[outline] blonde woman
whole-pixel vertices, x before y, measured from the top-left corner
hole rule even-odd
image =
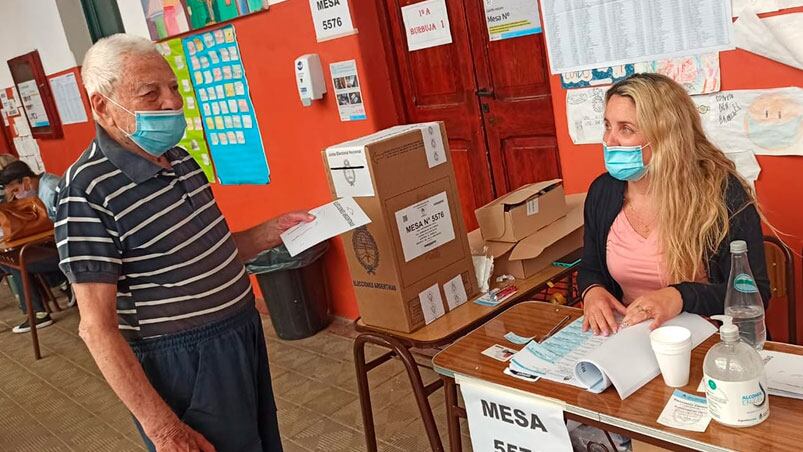
[[[684,311],[707,316],[722,313],[730,269],[729,243],[733,240],[747,241],[749,262],[765,305],[770,297],[760,220],[752,190],[725,155],[706,138],[694,103],[682,87],[667,77],[656,74],[637,74],[612,86],[606,94],[603,146],[607,173],[598,177],[591,185],[585,205],[584,252],[578,279],[584,305],[585,321],[583,329],[606,335],[618,331],[615,312],[625,316],[622,322],[631,325],[652,319],[651,328],[655,328]]]

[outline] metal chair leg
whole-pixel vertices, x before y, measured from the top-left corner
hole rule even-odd
[[[358,385],[365,431],[367,450],[371,452],[376,451],[376,439],[368,383],[367,372],[378,364],[373,364],[380,359],[383,363],[388,359],[379,358],[367,364],[365,363],[364,348],[366,343],[372,343],[387,348],[400,358],[406,369],[430,444],[433,452],[444,452],[432,410],[427,397],[432,391],[433,386],[428,387],[424,385],[419,371],[418,366],[408,348],[395,338],[368,333],[363,333],[355,338],[354,351]]]
[[[51,302],[55,308],[56,312],[60,312],[62,310],[58,303],[58,302],[47,282],[44,277],[41,273],[36,273],[35,276],[40,285],[40,287],[43,291],[46,296],[47,301],[44,303],[48,312],[51,313],[50,306]]]
[[[22,279],[23,293],[22,295],[25,299],[29,323],[31,330],[30,330],[33,342],[35,359],[37,360],[41,359],[41,355],[37,331],[36,324],[36,316],[31,301],[31,291],[33,289],[28,272],[25,270],[26,266],[25,252],[28,246],[29,245],[25,245],[20,249],[19,256],[20,274]]]
[[[444,389],[446,401],[449,443],[451,452],[462,452],[462,447],[460,427],[460,418],[457,414],[455,409],[458,405],[457,390],[457,386],[453,378],[447,377],[442,377],[444,384]]]

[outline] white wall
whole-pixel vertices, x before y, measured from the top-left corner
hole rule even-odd
[[[35,50],[39,51],[45,73],[50,74],[68,69],[76,66],[76,60],[69,47],[68,43],[55,0],[0,0],[0,88],[11,87],[13,83],[6,61],[15,57]]]
[[[141,1],[139,0],[117,0],[119,10],[125,31],[129,34],[138,35],[150,39],[150,36],[145,17]]]

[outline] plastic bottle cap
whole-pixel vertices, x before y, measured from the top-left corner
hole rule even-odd
[[[721,339],[726,342],[733,342],[739,340],[739,331],[738,327],[732,323],[732,317],[727,315],[715,315],[710,317],[712,319],[721,321],[723,324],[719,329]]]
[[[730,249],[731,253],[743,253],[747,251],[747,245],[745,241],[741,240],[736,240],[731,242],[730,243]]]

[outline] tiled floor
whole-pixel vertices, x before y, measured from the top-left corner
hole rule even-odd
[[[39,332],[43,358],[35,362],[29,335],[12,334],[10,329],[22,319],[14,299],[4,282],[0,287],[0,451],[127,451],[144,450],[127,411],[106,384],[77,333],[78,315],[75,309],[53,314],[56,324]],[[277,397],[279,423],[286,451],[365,451],[361,416],[355,380],[350,326],[340,322],[313,337],[298,341],[282,341],[275,336],[268,318],[262,320],[267,337],[274,389]],[[386,451],[427,451],[429,446],[403,366],[394,359],[372,371],[370,381],[379,449]],[[430,397],[444,445],[448,444],[444,423],[445,410],[442,390]],[[426,383],[437,379],[433,371],[421,369]],[[464,450],[471,451],[467,437],[463,435]],[[382,350],[372,349],[370,354],[378,355]]]

